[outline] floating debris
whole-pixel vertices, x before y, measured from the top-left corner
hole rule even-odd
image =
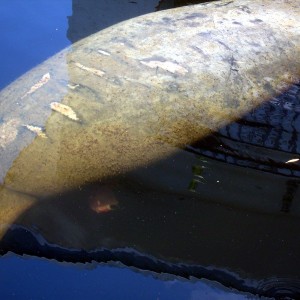
[[[4,148],[9,144],[13,142],[16,138],[18,133],[17,127],[19,126],[20,120],[15,118],[14,118],[0,125],[0,148]]]
[[[107,213],[115,209],[118,204],[118,202],[112,190],[108,187],[94,187],[94,188],[89,198],[89,208],[98,214]]]
[[[158,67],[174,74],[174,73],[178,73],[182,75],[188,73],[188,70],[181,66],[175,63],[167,61],[139,61],[143,64],[151,68],[158,68]]]
[[[90,68],[83,65],[77,62],[75,62],[75,65],[79,68],[86,71],[98,76],[103,77],[105,73],[104,71],[93,68]]]
[[[36,135],[42,138],[47,138],[47,136],[42,128],[37,126],[29,125],[24,125],[24,127],[25,127],[32,132],[36,134],[38,134]]]
[[[286,163],[291,163],[298,162],[300,159],[298,158],[294,158],[296,159],[291,159],[285,162]]]
[[[76,114],[71,107],[68,106],[57,102],[51,102],[50,105],[51,109],[62,114],[63,115],[73,120],[78,121],[79,121],[79,119]]]
[[[110,56],[111,54],[103,50],[99,49],[98,52],[99,53],[106,56]]]
[[[24,94],[21,98],[22,99],[23,99],[27,96],[33,93],[40,88],[46,84],[50,79],[51,78],[50,73],[47,73],[42,76],[41,80],[40,80],[29,89],[29,91]]]

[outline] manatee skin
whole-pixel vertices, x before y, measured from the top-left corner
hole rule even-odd
[[[9,224],[38,198],[68,190],[93,181],[97,181],[146,165],[175,153],[178,148],[200,139],[211,132],[235,120],[243,114],[288,88],[290,84],[299,81],[300,69],[300,4],[291,0],[238,0],[208,3],[153,13],[120,23],[80,41],[59,53],[23,76],[0,93],[0,152],[0,202],[1,208],[0,223]],[[51,109],[54,103],[61,103],[72,110],[76,117],[71,118]],[[42,131],[28,130],[32,125]]]

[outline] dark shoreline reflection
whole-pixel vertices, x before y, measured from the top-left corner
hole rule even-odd
[[[112,2],[104,0],[72,0],[72,16],[68,16],[69,28],[67,34],[67,38],[73,43],[98,31],[125,20],[144,14],[154,12],[154,11],[168,9],[188,5],[212,1],[213,0],[174,0],[144,0],[130,1],[116,0]]]
[[[300,83],[292,85],[286,92],[265,102],[257,108],[248,113],[238,120],[222,128],[214,134],[194,144],[189,150],[205,156],[232,164],[256,169],[277,174],[281,174],[293,178],[300,178]]]
[[[98,0],[72,0],[72,16],[68,17],[69,27],[67,34],[68,39],[73,43],[96,32],[119,22],[144,14],[149,13],[154,11],[157,4],[157,0],[144,0],[136,1],[136,3],[129,3],[128,1],[118,0],[114,1]]]

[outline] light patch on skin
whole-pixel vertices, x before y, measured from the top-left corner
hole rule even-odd
[[[299,162],[300,159],[298,158],[294,158],[296,159],[291,159],[285,162],[287,164],[288,163],[292,163]]]
[[[0,147],[3,148],[4,148],[15,140],[17,136],[18,132],[17,126],[18,127],[20,123],[20,120],[15,118],[14,118],[0,125]]]
[[[112,211],[114,207],[118,205],[118,202],[112,190],[108,187],[96,187],[92,192],[89,198],[89,208],[98,214],[105,213]]]
[[[51,78],[50,73],[47,73],[42,76],[41,80],[40,80],[29,89],[29,91],[24,94],[21,98],[22,99],[23,99],[27,96],[33,93],[40,88],[46,84]]]
[[[299,113],[300,111],[300,105],[298,104],[294,105],[296,104],[292,102],[287,102],[289,101],[285,102],[283,105],[283,108],[287,110],[292,111]]]
[[[43,138],[47,138],[47,136],[41,127],[30,125],[24,125],[24,127],[25,127],[29,130],[34,133],[38,136]]]
[[[99,49],[98,52],[99,53],[106,56],[110,56],[111,54],[103,50]]]
[[[271,82],[275,80],[274,79],[270,77],[264,77],[263,79],[267,81],[267,82]]]
[[[51,102],[50,105],[51,109],[69,118],[70,119],[77,121],[79,121],[79,119],[76,114],[72,108],[66,105],[56,102]]]
[[[77,62],[75,62],[75,65],[79,68],[90,73],[100,77],[102,77],[106,74],[105,73],[104,71],[93,68],[90,68],[83,65]]]
[[[74,90],[78,87],[79,87],[79,84],[67,84],[68,88],[71,88],[69,89]]]
[[[189,72],[188,71],[188,70],[181,66],[175,63],[167,61],[140,61],[142,64],[147,66],[151,68],[160,68],[165,70],[169,72],[174,74],[177,73],[183,75]]]

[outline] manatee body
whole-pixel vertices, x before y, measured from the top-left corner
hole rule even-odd
[[[208,134],[228,124],[265,101],[287,89],[289,85],[298,81],[300,72],[300,5],[294,1],[266,0],[238,0],[216,2],[174,9],[150,14],[126,21],[90,36],[56,55],[23,76],[1,92],[0,131],[0,185],[1,224],[9,224],[38,198],[54,194],[129,171],[156,161],[174,153],[181,147],[199,140]]]

